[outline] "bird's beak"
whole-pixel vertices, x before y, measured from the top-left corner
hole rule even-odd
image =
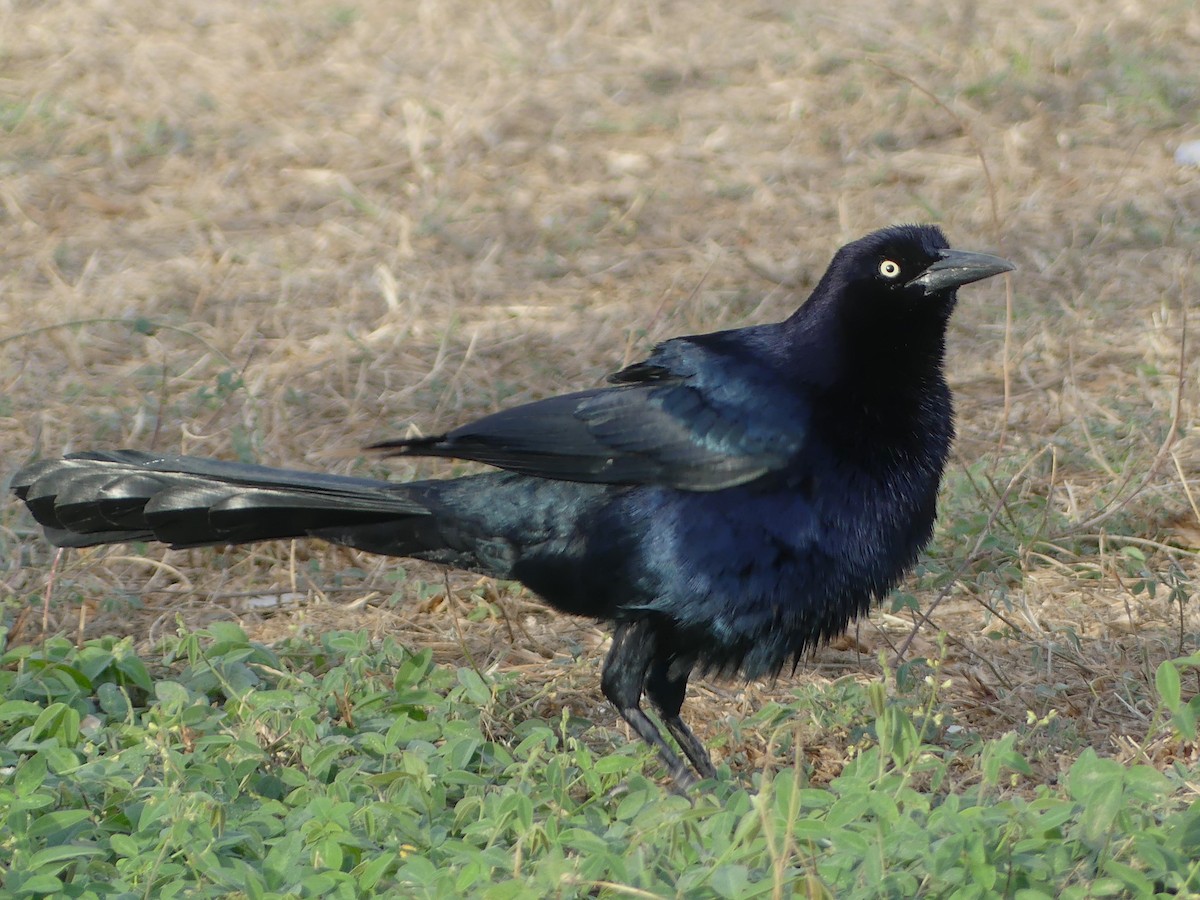
[[[909,281],[906,286],[922,286],[926,295],[951,289],[988,278],[1001,273],[1014,270],[1015,266],[1006,259],[988,254],[947,249],[940,251],[941,258],[929,266],[919,275]]]

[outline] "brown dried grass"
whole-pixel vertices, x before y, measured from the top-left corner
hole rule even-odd
[[[1132,544],[1196,577],[1200,451],[1195,354],[1180,352],[1186,309],[1196,303],[1194,244],[1200,229],[1200,175],[1172,163],[1174,145],[1200,136],[1195,80],[1200,14],[1191,2],[959,4],[807,3],[531,2],[185,3],[0,3],[0,454],[6,473],[33,456],[98,445],[157,447],[338,471],[383,471],[354,448],[410,429],[433,430],[519,400],[591,383],[667,336],[782,317],[841,242],[890,221],[939,220],[960,246],[1002,251],[1021,265],[1007,303],[1003,283],[970,289],[953,326],[950,370],[960,402],[960,457],[996,473],[997,492],[947,498],[944,517],[994,505],[997,522],[1007,499],[1042,497],[1073,526],[1057,543],[1020,547],[1020,580],[1001,598],[985,596],[969,565],[905,651],[944,658],[954,707],[984,734],[1024,728],[1027,710],[1071,719],[1074,739],[1113,754],[1166,760],[1176,751],[1149,735],[1148,685],[1157,662],[1187,649],[1197,630],[1195,597],[1180,611],[1133,589],[1120,548]],[[407,581],[390,580],[398,564],[327,546],[270,545],[231,552],[157,552],[146,562],[122,548],[72,554],[61,563],[49,605],[41,604],[50,557],[13,501],[0,508],[0,574],[13,641],[126,632],[148,642],[165,629],[233,617],[264,641],[300,630],[361,627],[435,647],[441,660],[520,669],[539,713],[565,705],[606,720],[595,689],[604,631],[547,613],[526,594],[406,562]],[[913,622],[880,612],[796,678],[872,677],[876,652],[903,647]],[[706,737],[721,734],[723,722],[789,690],[780,684],[699,685],[690,706]],[[246,600],[283,591],[304,601],[263,608]],[[434,463],[400,463],[395,477],[447,471]],[[769,738],[735,750],[755,762]],[[1099,503],[1121,508],[1089,526]],[[391,603],[396,591],[435,601]]]

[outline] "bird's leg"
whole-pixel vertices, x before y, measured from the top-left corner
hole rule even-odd
[[[645,683],[646,695],[659,710],[664,725],[702,778],[715,777],[716,772],[707,750],[680,716],[692,665],[660,655],[652,660]]]
[[[619,623],[615,628],[612,647],[605,661],[601,679],[602,692],[623,718],[643,740],[655,748],[675,781],[681,787],[687,787],[695,780],[683,762],[665,741],[658,729],[641,708],[640,703],[647,674],[655,654],[656,639],[652,624],[645,620]]]

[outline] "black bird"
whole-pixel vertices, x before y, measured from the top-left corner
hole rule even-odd
[[[939,483],[954,433],[951,397],[943,372],[945,331],[959,287],[1014,268],[996,256],[951,250],[940,228],[900,225],[874,232],[840,249],[808,300],[783,322],[667,340],[646,359],[610,376],[611,386],[558,396],[502,411],[437,436],[375,444],[394,455],[450,457],[487,463],[502,470],[458,479],[392,483],[137,451],[89,452],[28,465],[12,484],[54,544],[68,548],[151,538],[181,548],[311,536],[380,554],[421,558],[525,584],[558,611],[613,622],[614,638],[600,679],[603,693],[640,737],[655,747],[677,783],[691,783],[691,774],[641,707],[643,693],[700,776],[715,774],[709,755],[679,714],[693,669],[753,677],[776,673],[815,643],[837,634],[895,586],[932,534]]]

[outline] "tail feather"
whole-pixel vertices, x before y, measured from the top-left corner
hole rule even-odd
[[[142,511],[148,491],[155,490],[155,481],[145,477],[132,476],[124,478],[106,468],[102,470],[76,469],[64,472],[61,481],[50,476],[37,483],[37,504],[45,507],[54,518],[58,527],[81,534],[100,533],[113,530],[124,531],[145,530],[146,525]]]
[[[430,512],[402,488],[385,482],[279,469],[191,457],[154,455],[133,450],[82,454],[32,464],[15,475],[12,489],[25,501],[37,521],[45,527],[50,541],[59,546],[79,547],[133,540],[157,540],[179,547],[245,543],[278,538],[303,537],[320,530],[341,529],[428,516]]]

